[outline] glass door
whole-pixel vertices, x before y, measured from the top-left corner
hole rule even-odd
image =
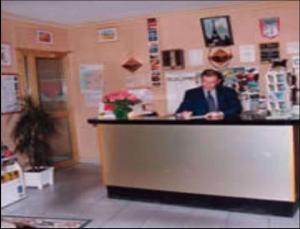
[[[63,74],[63,63],[62,58],[41,58],[37,57],[36,60],[37,84],[38,88],[39,102],[41,106],[53,116],[56,120],[58,133],[50,140],[52,148],[53,153],[53,159],[55,163],[60,162],[72,160],[72,149],[70,129],[69,122],[68,114],[67,97],[66,95],[67,91],[66,83]]]

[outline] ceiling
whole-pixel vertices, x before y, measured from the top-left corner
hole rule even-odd
[[[101,22],[125,17],[140,16],[164,12],[167,12],[179,10],[200,9],[242,3],[238,1],[157,1],[23,1],[12,1],[6,0],[1,2],[1,14],[4,13],[26,19],[44,22],[49,22],[64,25],[76,25],[91,22]]]

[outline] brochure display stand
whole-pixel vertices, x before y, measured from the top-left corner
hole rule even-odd
[[[285,68],[281,67],[278,68],[275,68],[268,71],[266,79],[267,79],[267,92],[268,109],[273,113],[279,112],[280,113],[288,113],[290,110],[292,105],[290,95],[291,97],[290,88],[288,84],[288,73]]]
[[[1,149],[1,208],[14,203],[26,197],[25,188],[24,177],[23,172],[21,167],[18,163],[16,157],[6,146],[2,146]]]

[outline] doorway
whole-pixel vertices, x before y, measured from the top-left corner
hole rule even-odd
[[[63,167],[75,164],[78,160],[77,148],[74,127],[74,123],[70,107],[68,91],[68,84],[69,72],[68,65],[69,58],[68,53],[48,52],[29,50],[18,50],[18,59],[19,73],[22,79],[21,83],[24,95],[31,95],[34,101],[52,115],[52,117],[56,120],[57,130],[57,134],[49,140],[53,153],[53,157],[52,159],[56,167]]]

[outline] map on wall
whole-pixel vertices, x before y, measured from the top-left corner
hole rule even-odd
[[[80,89],[85,98],[86,104],[91,107],[97,107],[102,97],[103,83],[103,65],[80,65]]]

